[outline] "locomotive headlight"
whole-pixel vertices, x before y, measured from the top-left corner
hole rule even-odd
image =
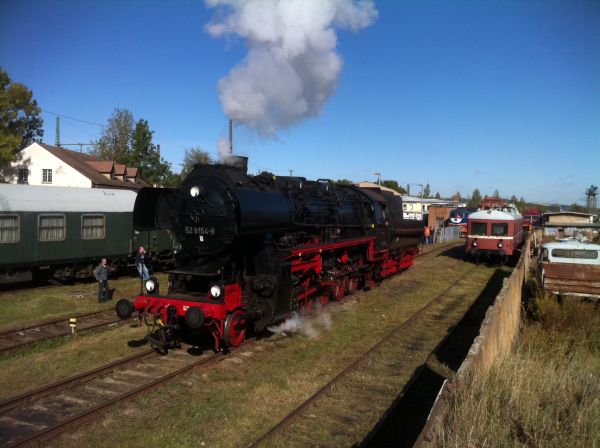
[[[218,298],[221,296],[222,292],[222,288],[216,285],[215,285],[210,288],[210,290],[211,296],[214,298]]]
[[[472,242],[472,246],[474,247],[478,247],[478,240],[476,239],[475,238]]]
[[[497,243],[497,247],[501,249],[502,247],[503,249],[504,243],[503,245],[503,240],[499,240],[498,245]]]
[[[145,286],[148,293],[150,293],[154,291],[156,287],[154,280],[150,279],[146,281]]]
[[[197,186],[193,186],[190,190],[190,195],[194,198],[198,197],[200,194],[200,188]]]

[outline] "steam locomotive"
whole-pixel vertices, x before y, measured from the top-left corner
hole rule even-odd
[[[138,194],[134,209],[134,225],[137,230],[167,229],[174,233],[183,248],[177,261],[177,268],[169,273],[168,292],[163,296],[155,277],[145,283],[146,293],[138,295],[133,302],[123,299],[116,304],[118,316],[127,320],[135,311],[152,329],[146,338],[152,345],[165,350],[171,345],[200,334],[212,334],[216,350],[241,345],[249,331],[259,332],[271,324],[284,319],[296,310],[308,309],[342,297],[360,288],[371,287],[379,281],[411,266],[421,238],[423,222],[403,219],[402,198],[380,190],[336,185],[329,180],[309,181],[301,177],[277,177],[269,173],[253,176],[247,175],[247,158],[232,156],[226,165],[197,165],[178,189],[143,188]]]

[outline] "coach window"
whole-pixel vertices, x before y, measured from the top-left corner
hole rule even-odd
[[[63,215],[39,215],[38,222],[38,241],[60,241],[64,240],[66,235],[65,216]]]
[[[471,225],[471,234],[474,235],[487,235],[487,223],[475,222],[474,221]]]
[[[82,215],[82,228],[81,233],[82,239],[103,239],[105,236],[105,215]]]
[[[492,231],[491,235],[494,236],[504,236],[508,235],[508,224],[506,223],[492,223]]]
[[[20,224],[18,215],[0,215],[0,243],[14,243],[19,241],[20,237]]]

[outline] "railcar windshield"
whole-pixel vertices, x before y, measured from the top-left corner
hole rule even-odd
[[[472,222],[471,225],[471,234],[474,235],[487,235],[487,223],[483,222]]]
[[[504,236],[508,235],[508,224],[506,223],[493,223],[492,226],[492,231],[491,235],[494,236]]]

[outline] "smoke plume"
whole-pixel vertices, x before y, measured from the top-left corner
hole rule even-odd
[[[237,35],[246,40],[248,52],[244,60],[231,70],[228,75],[220,80],[218,85],[221,103],[225,114],[237,123],[245,124],[257,130],[262,137],[275,137],[278,130],[286,129],[306,118],[318,115],[333,92],[342,66],[342,60],[336,52],[337,39],[335,28],[357,31],[368,26],[377,18],[377,11],[372,0],[206,0],[207,6],[218,8],[217,18],[206,26],[207,32],[214,37]]]
[[[319,336],[319,332],[315,325],[316,324],[322,327],[325,331],[329,331],[331,328],[331,316],[327,313],[316,309],[317,317],[315,320],[306,317],[296,312],[292,312],[288,318],[280,324],[267,327],[267,329],[273,333],[285,333],[290,334],[299,333],[314,340]]]

